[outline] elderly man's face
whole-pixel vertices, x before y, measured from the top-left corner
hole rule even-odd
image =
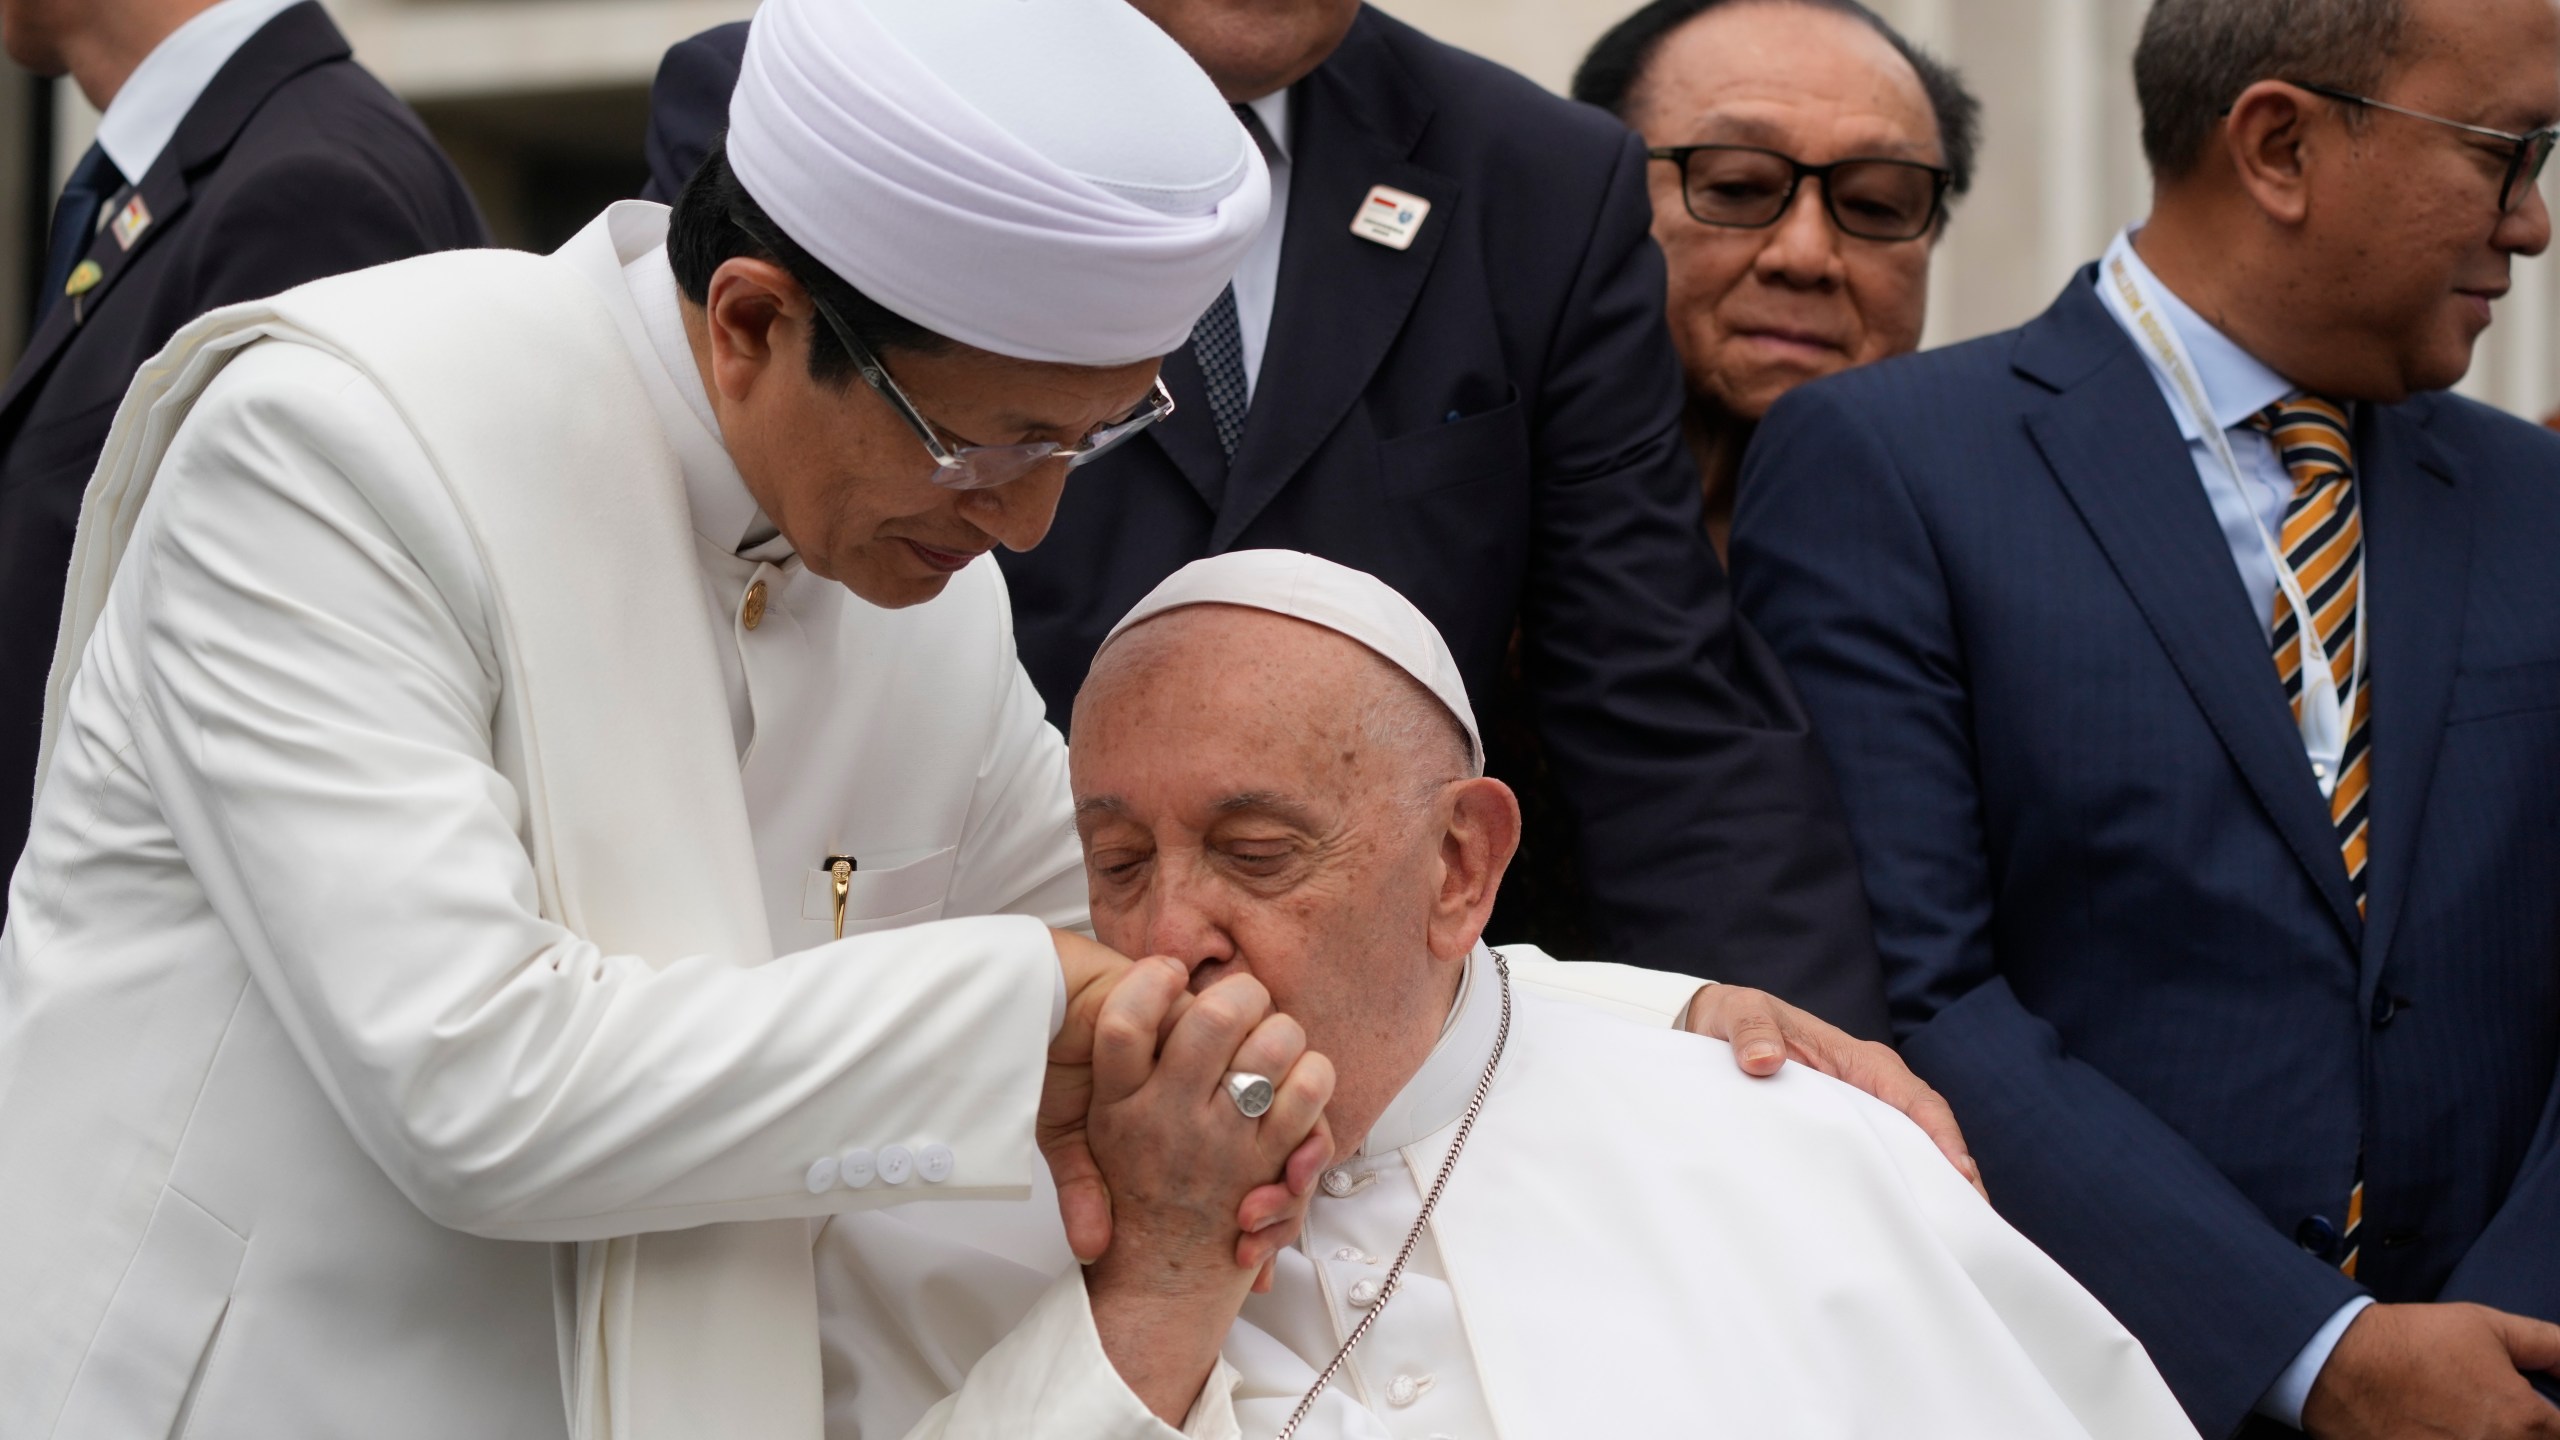
[[[2324,360],[2335,373],[2296,379],[2352,397],[2385,401],[2454,384],[2469,368],[2474,343],[2491,321],[2491,301],[2507,292],[2513,256],[2539,254],[2551,241],[2550,213],[2538,188],[2503,215],[2496,204],[2509,147],[2419,119],[2369,109],[2352,119],[2337,102],[2319,101],[2304,148],[2307,207],[2297,249],[2302,261],[2284,277],[2297,323],[2326,332]],[[2409,62],[2369,97],[2431,115],[2510,132],[2537,130],[2560,120],[2560,18],[2550,0],[2411,0]]]
[[[894,609],[933,599],[957,572],[998,545],[1027,551],[1046,536],[1068,475],[1064,460],[1043,464],[1011,483],[984,490],[956,491],[933,484],[934,461],[888,400],[856,377],[837,385],[812,378],[806,365],[811,326],[824,323],[786,272],[760,261],[733,258],[715,272],[704,310],[687,307],[687,326],[709,363],[710,385],[724,443],[750,493],[812,573],[838,581],[872,604]],[[898,385],[948,448],[1047,441],[1068,444],[1137,408],[1151,393],[1157,362],[1097,368],[1020,361],[957,345],[934,354],[899,350],[880,357]]]
[[[1805,180],[1788,212],[1766,229],[1737,229],[1701,223],[1684,206],[1680,167],[1657,161],[1650,167],[1655,235],[1669,262],[1669,317],[1691,392],[1746,420],[1757,420],[1785,392],[1809,380],[1917,348],[1925,317],[1928,266],[1935,235],[1904,241],[1871,241],[1840,234],[1824,209],[1817,181]],[[1889,158],[1943,164],[1934,115],[1918,76],[1883,37],[1851,16],[1785,3],[1747,3],[1708,12],[1664,38],[1651,59],[1630,117],[1650,148],[1721,142],[1766,148],[1816,166],[1847,158]]]
[[[1355,641],[1301,621],[1238,607],[1207,605],[1169,612],[1133,630],[1104,652],[1077,703],[1071,774],[1098,938],[1129,955],[1167,954],[1191,966],[1194,992],[1233,972],[1252,973],[1337,1068],[1332,1115],[1338,1144],[1353,1144],[1431,1050],[1517,834],[1517,809],[1498,780],[1461,780],[1467,758],[1443,710],[1405,711],[1444,727],[1371,723],[1372,702],[1434,704]]]

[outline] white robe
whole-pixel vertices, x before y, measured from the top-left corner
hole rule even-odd
[[[1771,1082],[1742,1077],[1724,1045],[1560,1003],[1522,986],[1498,1080],[1398,1291],[1298,1433],[1309,1440],[1711,1435],[1962,1440],[2194,1440],[2195,1432],[2137,1341],[2060,1268],[1997,1217],[1906,1118],[1849,1087],[1792,1064]],[[1328,1172],[1300,1242],[1282,1255],[1273,1292],[1250,1299],[1181,1435],[1197,1440],[1268,1440],[1370,1305],[1439,1168],[1495,1038],[1500,994],[1481,951],[1442,1041],[1353,1157]],[[1060,1380],[1104,1361],[1078,1274],[1066,1274],[1033,1301],[1027,1316],[921,1429],[934,1440],[1173,1440],[1176,1431],[1147,1417],[1052,1421]]]
[[[918,1192],[1024,1195],[1043,1168],[1028,1133],[1058,986],[1047,930],[1085,915],[1060,742],[1014,659],[1000,572],[981,561],[931,605],[883,612],[777,558],[739,560],[736,531],[697,536],[705,439],[645,338],[622,266],[654,247],[663,211],[631,206],[592,226],[559,256],[444,255],[309,287],[254,311],[327,317],[355,304],[399,319],[411,337],[460,330],[483,413],[451,425],[422,414],[447,397],[392,394],[349,355],[282,338],[196,357],[219,374],[182,374],[186,338],[137,382],[173,391],[158,417],[129,405],[108,452],[157,475],[140,515],[94,486],[69,608],[95,620],[63,704],[0,955],[0,1381],[0,1434],[94,1437],[431,1437],[565,1434],[554,1245],[655,1231],[681,1251],[712,1221],[790,1222],[806,1277],[808,1220]],[[951,1151],[947,1175],[811,1191],[815,1162],[892,1144]],[[812,1300],[810,1344],[760,1358],[746,1378],[819,1403]],[[830,852],[862,859],[843,943],[806,880]],[[757,577],[771,598],[753,633],[732,608]],[[120,523],[135,529],[109,589],[99,551]],[[743,772],[729,689],[753,726]],[[662,558],[653,574],[616,573],[632,553]]]

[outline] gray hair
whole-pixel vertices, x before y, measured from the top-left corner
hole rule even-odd
[[[2370,95],[2391,70],[2406,32],[2406,0],[2157,0],[2147,15],[2134,60],[2134,77],[2142,118],[2142,144],[2154,173],[2165,180],[2186,176],[2200,162],[2230,107],[2249,85],[2271,79],[2320,85]]]

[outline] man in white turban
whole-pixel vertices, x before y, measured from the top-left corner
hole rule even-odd
[[[1114,1361],[1153,1419],[1111,1430],[1054,1428],[1042,1400],[1092,1355],[1095,1318],[1132,1324],[1125,1295],[1105,1304],[1070,1267],[925,1428],[945,1440],[1078,1435],[1079,1440],[1507,1436],[1521,1440],[1702,1434],[1931,1440],[2193,1440],[2195,1432],[2138,1342],[2060,1268],[2004,1223],[1902,1116],[1834,1080],[1793,1067],[1772,1084],[1743,1080],[1712,1042],[1539,993],[1553,962],[1488,949],[1479,938],[1521,827],[1516,799],[1491,778],[1457,667],[1429,621],[1383,582],[1308,554],[1250,550],[1194,562],[1164,582],[1112,630],[1076,703],[1071,772],[1098,936],[1146,960],[1104,1005],[1095,1061],[1094,1154],[1114,1187],[1116,1240],[1090,1283],[1137,1273],[1155,1349],[1143,1367]],[[1214,1154],[1251,1133],[1179,1035],[1156,1048],[1163,1017],[1234,994],[1249,976],[1331,1062],[1333,1164],[1266,1292],[1221,1262],[1239,1238],[1225,1190],[1124,1184],[1170,1153]],[[1165,1090],[1203,1096],[1172,1126],[1154,1102]]]
[[[1058,1178],[1080,1250],[1100,1252],[1110,1227],[1075,1105],[1096,1010],[1128,963],[1090,940],[1060,742],[1015,659],[994,547],[1037,543],[1072,469],[1165,413],[1155,367],[1225,285],[1268,200],[1260,155],[1199,70],[1121,0],[775,0],[761,11],[725,157],[678,206],[616,205],[554,256],[460,253],[368,271],[206,317],[141,372],[86,497],[50,689],[35,817],[0,954],[0,1434],[81,1437],[536,1437],[815,1440],[823,1408],[813,1236],[828,1220],[918,1197],[1010,1199]],[[1290,1197],[1253,1156],[1238,1185],[1285,1234]],[[1796,1025],[1800,1045],[1828,1040],[1748,999],[1704,1024]],[[1924,1108],[1933,1102],[1898,1069],[1869,1079]]]

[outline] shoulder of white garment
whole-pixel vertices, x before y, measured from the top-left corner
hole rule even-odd
[[[1692,976],[1609,962],[1560,960],[1534,945],[1503,945],[1499,950],[1511,964],[1514,981],[1524,989],[1626,1018],[1659,1025],[1679,1025],[1696,993],[1710,983]]]
[[[279,503],[331,513],[348,533],[373,536],[394,546],[416,565],[472,644],[486,676],[494,680],[499,666],[490,631],[494,603],[487,572],[466,525],[421,443],[377,384],[353,364],[316,346],[272,340],[246,346],[209,383],[177,432],[146,510],[186,510],[192,540],[221,542],[245,555],[258,555],[267,538],[253,522],[263,505]],[[253,503],[244,498],[252,491],[268,498]]]
[[[1995,1433],[2184,1440],[2194,1433],[2139,1345],[2091,1296],[1980,1199],[1907,1118],[1847,1085],[1796,1064],[1765,1080],[1742,1075],[1723,1044],[1524,993],[1501,1072],[1433,1223],[1494,1414],[1527,1434],[1567,1433],[1576,1419],[1612,1433],[1648,1433],[1692,1403],[1712,1403],[1743,1429],[1793,1416],[1809,1431],[1844,1433],[1892,1413],[1900,1435],[1938,1437]],[[1853,1355],[1874,1355],[1874,1376],[1929,1374],[1929,1385],[1864,1384],[1820,1394],[1818,1379]],[[1732,1331],[1700,1297],[1757,1291],[1768,1300]],[[1616,1322],[1596,1333],[1557,1330],[1554,1313],[1598,1303]],[[1418,1176],[1433,1172],[1452,1131],[1406,1151]],[[1540,1370],[1580,1377],[1570,1390],[1541,1382]]]

